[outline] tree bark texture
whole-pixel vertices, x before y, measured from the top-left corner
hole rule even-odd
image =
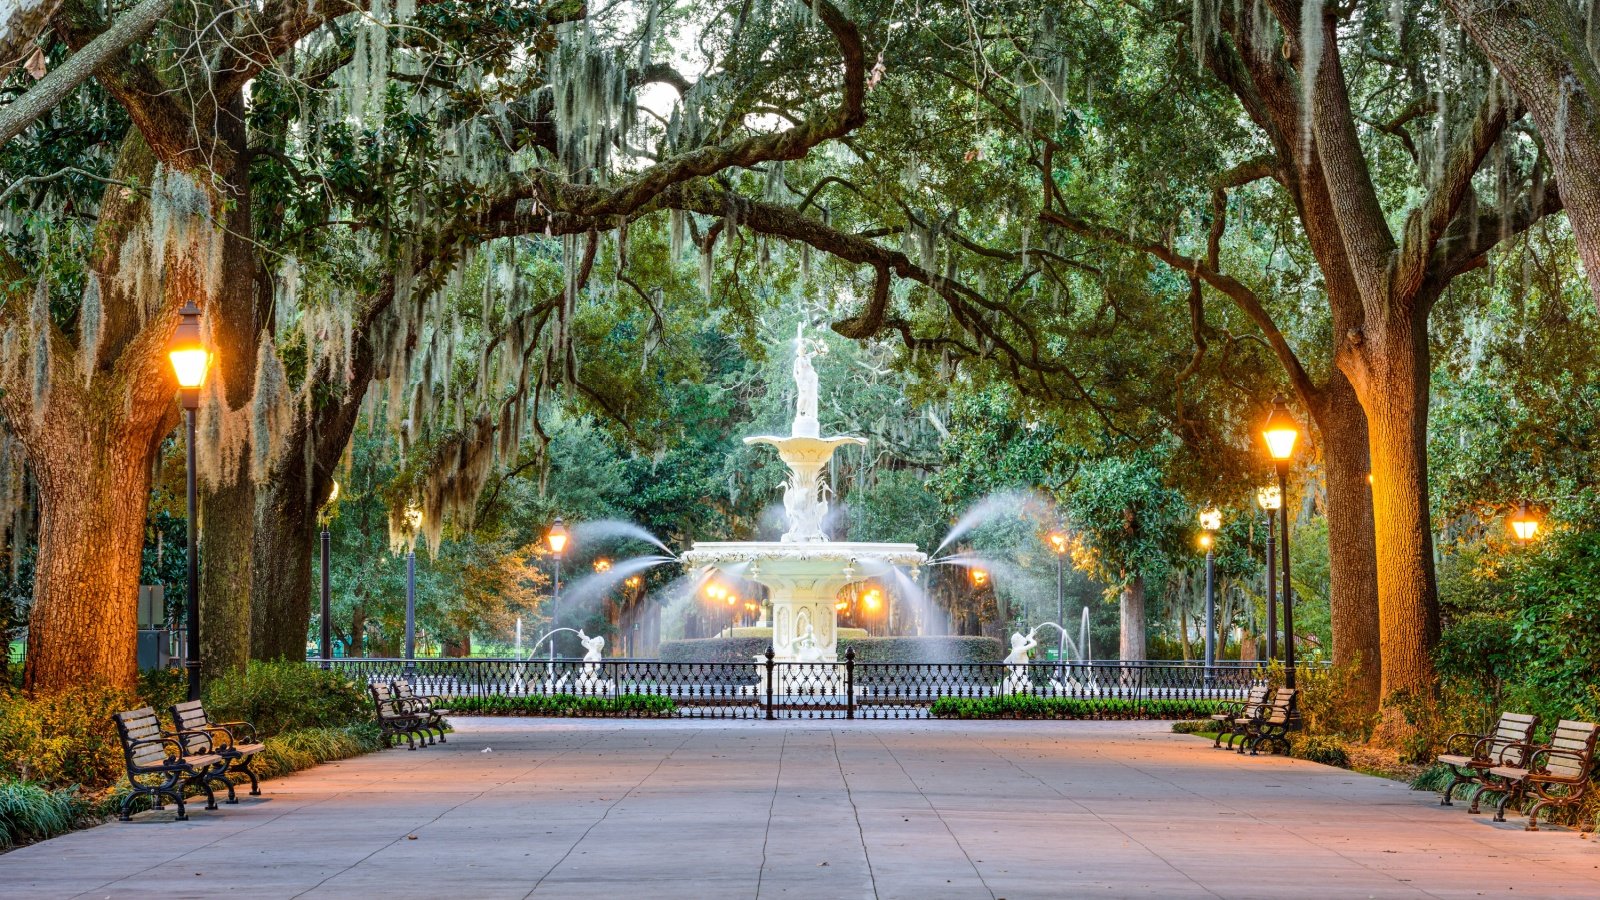
[[[1600,307],[1600,69],[1591,53],[1588,30],[1577,5],[1551,0],[1446,0],[1466,30],[1528,110],[1542,136],[1595,303]]]
[[[1147,655],[1146,630],[1146,597],[1144,577],[1140,575],[1134,577],[1123,590],[1120,599],[1120,631],[1119,658],[1124,661],[1145,659]]]
[[[1330,568],[1330,612],[1334,662],[1339,666],[1358,666],[1357,683],[1366,708],[1376,710],[1381,695],[1382,659],[1374,518],[1371,497],[1369,446],[1366,415],[1346,377],[1336,370],[1330,374],[1315,416],[1323,444]]]
[[[217,112],[218,136],[234,151],[226,189],[230,200],[222,249],[224,275],[206,321],[214,348],[211,378],[217,381],[208,398],[223,405],[211,414],[233,418],[232,437],[224,430],[224,440],[233,442],[226,453],[219,447],[210,448],[223,460],[215,469],[216,483],[201,479],[201,561],[202,673],[208,679],[243,671],[251,650],[251,566],[255,513],[255,489],[251,475],[252,440],[248,407],[253,393],[258,344],[263,322],[257,310],[257,264],[252,241],[251,194],[245,143],[242,96],[233,97]]]

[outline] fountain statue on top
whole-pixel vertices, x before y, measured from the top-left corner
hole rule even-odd
[[[745,444],[771,444],[792,472],[784,485],[783,501],[788,527],[781,540],[786,543],[813,543],[827,541],[822,529],[830,504],[823,495],[820,475],[838,447],[850,444],[865,445],[865,439],[852,436],[821,437],[818,419],[818,377],[811,359],[826,352],[826,345],[819,339],[806,337],[804,321],[797,328],[793,373],[796,386],[796,410],[789,437],[761,436],[745,438]]]
[[[778,662],[837,662],[836,595],[857,578],[889,576],[893,567],[918,567],[927,557],[913,544],[830,542],[822,528],[829,509],[822,474],[839,446],[867,444],[863,438],[852,436],[821,437],[818,416],[819,380],[812,359],[827,353],[823,340],[808,335],[802,321],[794,341],[795,414],[789,436],[750,436],[745,443],[772,445],[790,470],[782,492],[787,528],[779,542],[699,542],[681,557],[686,566],[702,570],[708,576],[717,568],[738,566],[742,576],[766,586],[769,603],[759,628],[768,628]]]

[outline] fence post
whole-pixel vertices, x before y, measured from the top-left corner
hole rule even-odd
[[[771,721],[774,717],[774,687],[775,653],[773,646],[769,644],[765,654],[766,664],[766,691],[765,718]]]
[[[846,651],[845,659],[846,679],[847,718],[852,720],[855,716],[855,706],[853,672],[854,667],[855,651],[853,647],[849,647]]]

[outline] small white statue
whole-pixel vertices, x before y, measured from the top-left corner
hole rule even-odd
[[[602,635],[588,636],[580,628],[578,635],[580,642],[584,647],[586,651],[584,658],[585,664],[600,663],[603,658],[603,649],[607,640]]]
[[[1029,652],[1039,644],[1034,635],[1034,631],[1030,631],[1027,635],[1012,633],[1010,637],[1010,651],[1003,661],[1009,670],[1003,688],[1010,693],[1019,693],[1027,691],[1029,687],[1027,667],[1029,660]]]
[[[802,633],[795,638],[788,646],[788,652],[795,657],[795,661],[805,663],[823,662],[823,652],[816,639],[813,627],[807,622]]]
[[[805,337],[805,322],[798,323],[795,344],[795,357],[793,373],[797,389],[796,414],[792,426],[793,436],[817,437],[819,433],[818,414],[818,398],[819,386],[818,377],[811,360],[813,356],[826,353],[826,345],[820,340],[813,340]]]

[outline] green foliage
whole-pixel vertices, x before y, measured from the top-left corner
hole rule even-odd
[[[0,777],[13,777],[54,788],[78,784],[95,787],[109,785],[124,773],[123,755],[112,718],[113,713],[146,705],[147,701],[132,693],[112,688],[88,688],[30,699],[17,692],[0,695]]]
[[[1180,551],[1190,511],[1181,493],[1167,484],[1163,466],[1171,454],[1164,451],[1140,449],[1126,455],[1105,457],[1082,467],[1066,500],[1072,528],[1084,541],[1074,555],[1074,563],[1108,586],[1108,594],[1119,591],[1135,578],[1142,576],[1151,587],[1162,583],[1171,569],[1171,561]]]
[[[663,641],[660,646],[659,657],[662,662],[673,663],[752,663],[763,656],[772,644],[771,637],[734,637],[730,638],[710,638]]]
[[[1214,734],[1218,725],[1208,719],[1196,719],[1194,720],[1184,720],[1173,722],[1171,728],[1173,733],[1198,735],[1203,734]]]
[[[210,681],[205,687],[206,709],[214,721],[248,721],[264,736],[311,728],[340,728],[364,721],[370,716],[371,704],[363,688],[338,671],[327,670],[293,661],[250,662],[245,672]]]
[[[1336,739],[1321,735],[1307,734],[1292,742],[1291,753],[1294,757],[1326,765],[1342,768],[1350,768],[1350,760],[1342,744]]]
[[[496,695],[457,697],[448,702],[453,714],[472,715],[569,717],[574,716],[638,716],[671,717],[677,706],[670,696],[651,694],[625,694],[613,697],[582,696],[567,694],[547,695]]]
[[[1000,663],[1007,653],[999,639],[982,636],[938,636],[892,637],[841,637],[838,642],[838,654],[841,661],[848,649],[855,649],[855,663],[936,664],[959,663]]]
[[[37,783],[0,776],[0,850],[6,850],[18,844],[46,839],[71,830],[88,815],[89,809],[76,788],[53,791]]]
[[[1311,666],[1298,668],[1296,683],[1300,692],[1297,699],[1305,733],[1318,738],[1337,739],[1361,742],[1369,738],[1376,723],[1375,713],[1370,712],[1358,684],[1359,670],[1353,663],[1345,666]]]
[[[957,697],[941,697],[930,706],[930,714],[937,718],[985,719],[999,718],[1044,719],[1190,719],[1211,714],[1218,709],[1219,700],[1153,699],[1142,700],[1045,697],[1019,694],[979,698]]]

